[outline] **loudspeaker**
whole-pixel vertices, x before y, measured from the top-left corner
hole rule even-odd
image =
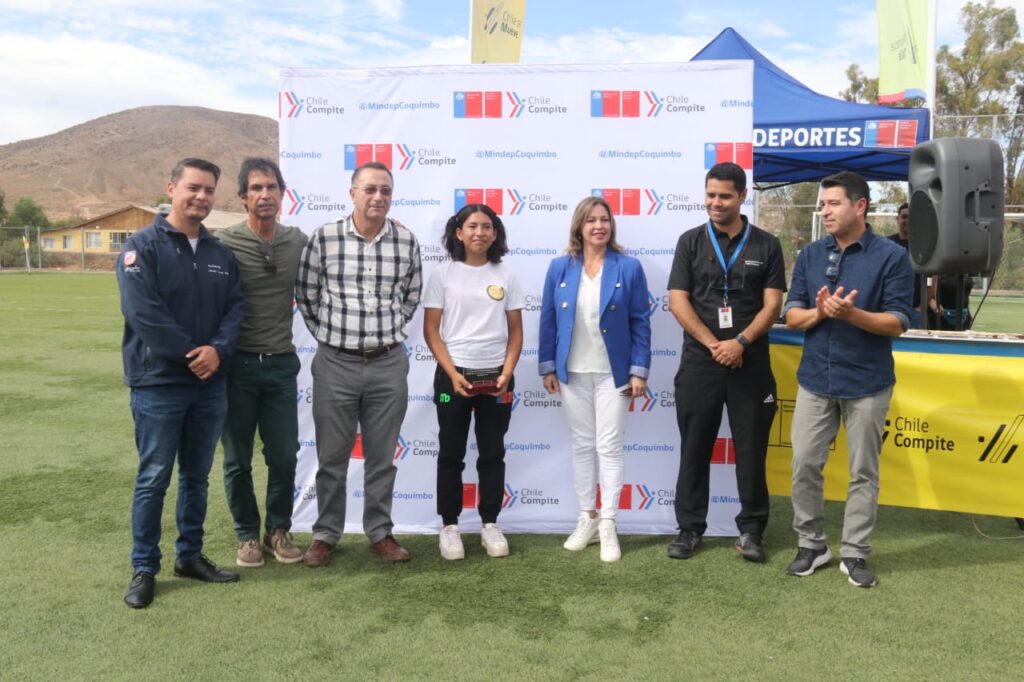
[[[999,145],[993,140],[960,138],[940,138],[916,146],[911,153],[909,175],[910,192],[909,247],[912,265],[915,272],[931,274],[967,274],[992,273],[998,265],[1003,251],[1004,184],[1003,156]]]

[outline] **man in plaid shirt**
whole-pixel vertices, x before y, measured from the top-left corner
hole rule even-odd
[[[296,286],[296,303],[308,327],[319,343],[311,368],[313,380],[313,413],[317,445],[318,469],[316,476],[318,518],[313,527],[313,541],[303,559],[307,566],[327,566],[345,525],[347,467],[360,427],[364,460],[364,502],[363,525],[372,551],[388,561],[407,561],[410,555],[392,536],[391,506],[396,472],[393,457],[407,405],[409,360],[401,345],[407,337],[406,326],[416,310],[421,294],[421,263],[418,242],[409,230],[387,218],[393,191],[393,176],[384,164],[373,162],[362,165],[353,173],[350,194],[355,210],[345,219],[324,225],[313,232],[302,254]]]

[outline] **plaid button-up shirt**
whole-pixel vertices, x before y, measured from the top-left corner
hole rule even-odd
[[[368,241],[358,234],[351,215],[343,220],[325,224],[312,233],[302,253],[296,284],[296,302],[308,328],[319,342],[335,347],[353,350],[366,350],[401,342],[407,338],[406,325],[413,315],[420,299],[422,285],[420,252],[417,240],[411,232],[389,220],[374,240]]]

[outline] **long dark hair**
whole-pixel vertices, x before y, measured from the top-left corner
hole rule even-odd
[[[482,212],[489,218],[495,230],[496,238],[487,251],[487,260],[492,263],[500,263],[502,258],[509,250],[507,244],[505,228],[501,220],[491,208],[484,204],[468,204],[450,218],[447,222],[442,240],[442,244],[454,261],[465,261],[466,257],[465,247],[455,234],[474,213]]]

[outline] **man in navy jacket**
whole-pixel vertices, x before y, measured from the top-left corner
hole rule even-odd
[[[220,171],[216,164],[188,157],[175,165],[167,189],[172,208],[166,218],[158,215],[152,224],[129,237],[117,262],[116,272],[125,324],[122,347],[125,382],[131,389],[131,405],[139,463],[132,508],[132,579],[124,600],[131,608],[144,608],[152,602],[161,559],[160,543],[163,502],[177,458],[179,483],[176,511],[177,527],[175,575],[210,582],[237,582],[238,575],[218,568],[202,554],[203,524],[206,517],[208,477],[226,411],[226,381],[221,368],[234,350],[244,310],[238,270],[232,252],[209,234],[202,222],[210,212]]]

